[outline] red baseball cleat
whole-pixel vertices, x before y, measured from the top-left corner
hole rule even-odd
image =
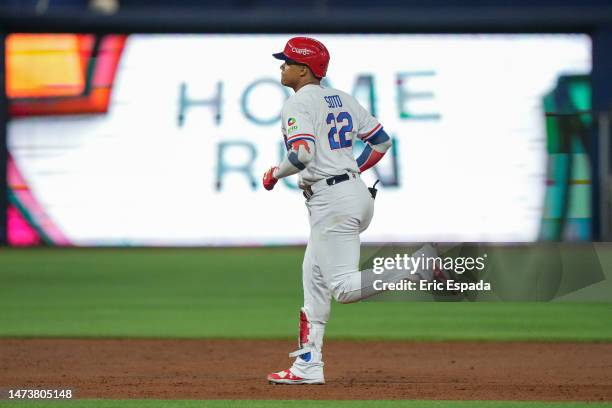
[[[268,380],[270,384],[291,384],[295,385],[304,384],[324,384],[325,382],[323,378],[317,379],[307,379],[294,375],[289,369],[275,373],[272,373],[267,376],[267,380]]]

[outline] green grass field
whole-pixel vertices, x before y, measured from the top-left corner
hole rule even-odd
[[[72,249],[0,250],[0,337],[124,337],[189,338],[294,338],[298,310],[302,301],[300,268],[303,252],[301,248],[259,249]],[[543,303],[497,302],[366,302],[348,305],[334,304],[327,338],[344,339],[479,340],[612,341],[612,303],[581,303],[564,301]],[[227,407],[321,407],[498,408],[555,408],[612,407],[610,403],[505,402],[495,401],[169,401],[147,400],[75,400],[71,401],[0,401],[0,406],[32,407],[119,408],[194,407],[216,408]],[[592,290],[608,293],[608,280]]]
[[[10,337],[58,336],[63,337],[287,338],[294,338],[296,320],[302,300],[300,271],[303,252],[301,248],[259,249],[72,249],[0,250],[0,336]],[[364,302],[350,305],[334,304],[327,334],[329,338],[368,339],[490,340],[612,341],[612,303],[543,302],[539,303],[501,302]]]

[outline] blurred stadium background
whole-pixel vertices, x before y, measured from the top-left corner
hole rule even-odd
[[[288,35],[303,32],[318,34],[334,51],[326,84],[350,91],[383,122],[396,141],[394,150],[366,180],[381,179],[384,192],[379,199],[376,221],[363,237],[365,242],[422,241],[465,242],[606,241],[610,235],[609,135],[611,102],[609,8],[606,2],[522,2],[506,8],[494,2],[384,2],[372,9],[367,2],[174,2],[37,0],[3,3],[3,15],[6,98],[3,105],[3,164],[0,242],[13,246],[245,246],[305,244],[307,223],[292,232],[282,220],[305,217],[294,182],[288,181],[278,193],[263,195],[258,176],[283,153],[278,131],[280,107],[289,94],[278,82],[277,64],[268,55],[281,46]],[[270,209],[277,215],[271,219],[254,215]]]
[[[363,238],[368,245],[424,241],[492,243],[509,252],[555,243],[567,255],[590,248],[594,267],[604,275],[577,295],[565,293],[550,303],[368,303],[335,308],[329,339],[545,341],[610,342],[612,239],[610,143],[612,104],[612,5],[599,0],[485,1],[294,1],[5,0],[0,7],[0,40],[5,91],[0,98],[0,318],[0,337],[294,338],[296,312],[301,302],[301,259],[309,228],[301,196],[291,179],[269,194],[259,186],[259,176],[284,152],[278,114],[288,92],[278,85],[278,63],[270,57],[292,34],[315,34],[330,47],[332,57],[327,84],[352,93],[382,121],[395,141],[394,149],[366,180],[382,179],[374,222]],[[537,274],[537,263],[524,270],[508,266],[508,273]],[[532,292],[511,300],[551,300]],[[298,220],[299,228],[288,230],[286,219]]]

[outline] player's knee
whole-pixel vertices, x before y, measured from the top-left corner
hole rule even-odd
[[[345,290],[342,284],[338,286],[334,287],[333,292],[334,299],[339,303],[345,304],[357,302],[359,298],[355,293]]]

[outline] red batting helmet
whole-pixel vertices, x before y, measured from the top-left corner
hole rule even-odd
[[[286,44],[283,52],[273,54],[274,57],[281,60],[292,60],[307,65],[316,77],[321,78],[326,75],[330,57],[329,52],[323,44],[317,40],[307,37],[293,37]]]

